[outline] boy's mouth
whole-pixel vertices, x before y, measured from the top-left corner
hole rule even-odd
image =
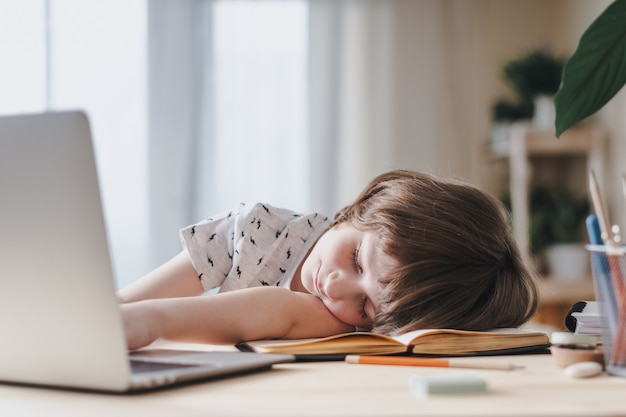
[[[314,284],[317,294],[320,298],[325,297],[325,295],[322,284],[321,283],[319,278],[319,274],[321,269],[321,262],[316,272],[314,279]]]

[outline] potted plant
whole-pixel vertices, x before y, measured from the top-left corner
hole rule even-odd
[[[492,107],[492,123],[491,140],[492,148],[497,151],[508,146],[508,134],[511,123],[522,120],[532,120],[533,125],[538,129],[547,130],[553,129],[553,123],[555,116],[553,97],[560,85],[563,59],[554,56],[545,49],[535,49],[523,56],[509,60],[503,67],[501,75],[514,92],[516,97],[512,99],[501,98],[495,101]]]
[[[537,129],[547,130],[553,129],[553,122],[555,117],[554,96],[559,87],[564,63],[563,59],[555,56],[545,49],[536,49],[521,57],[508,62],[502,70],[505,78],[520,98],[521,102],[532,102],[532,122]]]
[[[520,120],[526,120],[532,118],[533,104],[527,101],[516,102],[502,98],[495,101],[492,107],[492,120],[496,123],[500,122],[511,123]]]
[[[534,254],[540,257],[545,255],[548,271],[555,279],[568,280],[581,279],[587,276],[588,268],[588,257],[583,244],[585,218],[589,215],[590,203],[586,196],[580,198],[562,186],[555,187],[535,187],[530,194],[530,231],[531,249]]]
[[[510,61],[504,67],[503,72],[505,77],[519,96],[525,99],[532,99],[540,95],[554,95],[558,90],[560,83],[564,60],[554,56],[545,49],[536,49],[521,57]]]
[[[532,102],[524,101],[517,102],[502,98],[495,101],[491,109],[492,118],[491,141],[492,150],[498,151],[501,149],[504,151],[508,149],[508,137],[510,125],[517,121],[524,120],[528,120],[532,117],[533,111],[533,106]]]
[[[614,0],[584,32],[574,53],[565,64],[562,77],[562,82],[555,97],[555,125],[557,137],[573,125],[601,109],[626,83],[626,70],[624,64],[626,53],[626,0]]]

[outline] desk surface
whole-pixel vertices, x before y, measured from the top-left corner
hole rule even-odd
[[[421,398],[410,395],[408,381],[411,375],[453,374],[468,371],[462,369],[367,365],[356,365],[339,362],[298,363],[275,365],[273,370],[225,379],[209,381],[150,393],[127,395],[114,395],[6,385],[0,384],[0,416],[128,416],[290,416],[454,416],[500,416],[504,415],[527,416],[626,416],[626,402],[622,400],[626,389],[626,379],[605,375],[589,379],[573,379],[566,377],[549,354],[502,357],[476,358],[497,361],[507,360],[526,367],[513,371],[477,370],[487,379],[488,393]]]

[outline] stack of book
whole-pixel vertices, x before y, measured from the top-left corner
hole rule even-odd
[[[587,301],[581,312],[572,312],[570,315],[576,319],[575,333],[580,334],[586,334],[590,335],[601,336],[602,329],[601,316],[599,309],[598,303],[594,301]]]

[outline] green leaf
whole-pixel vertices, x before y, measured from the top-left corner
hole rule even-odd
[[[626,82],[626,0],[616,0],[592,23],[582,36],[575,52],[565,64],[561,84],[555,98],[556,117],[555,124],[557,138],[570,127],[599,110],[619,91]]]

